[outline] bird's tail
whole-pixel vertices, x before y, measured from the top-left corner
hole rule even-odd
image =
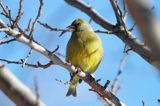
[[[66,95],[66,96],[70,96],[71,95],[75,97],[76,97],[76,85],[70,84],[70,86]]]
[[[79,79],[79,77],[75,75],[76,76],[73,76],[70,82],[70,85],[67,93],[66,96],[70,96],[71,95],[75,97],[76,97],[76,89]]]

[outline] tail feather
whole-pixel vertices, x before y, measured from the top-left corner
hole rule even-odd
[[[70,96],[71,95],[75,97],[76,97],[77,93],[76,95],[76,86],[74,85],[70,85],[69,89],[66,95],[66,96]]]
[[[75,97],[76,97],[77,93],[76,95],[76,89],[79,79],[79,77],[75,75],[76,76],[72,76],[71,79],[69,89],[66,95],[66,96],[70,96],[71,95]]]

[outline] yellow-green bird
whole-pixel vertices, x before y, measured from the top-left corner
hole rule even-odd
[[[70,63],[76,67],[77,67],[81,68],[83,72],[92,74],[96,70],[98,66],[101,61],[103,54],[103,50],[100,38],[98,36],[94,31],[88,22],[84,20],[80,19],[76,19],[76,20],[72,22],[72,24],[67,28],[72,31],[73,31],[70,39],[67,45],[66,56],[66,61],[70,62]],[[71,74],[71,78],[70,85],[69,89],[66,95],[67,96],[71,96],[69,95],[76,96],[76,88],[79,81],[80,83],[80,78],[76,75],[75,74]]]

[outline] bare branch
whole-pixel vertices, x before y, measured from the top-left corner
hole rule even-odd
[[[38,64],[33,64],[25,63],[25,64],[26,66],[36,68],[47,68],[51,66],[52,65],[54,64],[51,62],[50,62],[46,64],[44,64],[44,65],[39,62],[36,63]],[[0,61],[7,62],[5,63],[12,64],[19,64],[23,65],[24,63],[23,61],[12,61],[4,59],[0,59]]]
[[[127,4],[132,15],[140,29],[141,32],[146,44],[150,47],[153,52],[153,53],[157,59],[158,60],[160,61],[160,32],[159,28],[160,26],[160,22],[156,19],[151,10],[147,4],[145,0],[133,0],[129,1],[127,0]],[[156,64],[159,66],[160,68],[160,64]]]
[[[122,14],[118,6],[117,1],[118,0],[110,0],[112,6],[117,20],[117,24],[123,25],[122,24]]]
[[[14,24],[17,24],[20,19],[21,18],[23,14],[22,9],[22,1],[24,0],[20,0],[19,5],[18,15],[17,16],[14,22]]]
[[[0,64],[0,88],[13,102],[14,100],[14,104],[15,102],[17,106],[44,106],[44,103],[42,101],[38,100],[38,105],[36,105],[37,103],[36,97],[31,90],[16,78],[4,65]]]
[[[8,8],[8,7],[3,5],[1,1],[0,4],[1,7],[3,12],[1,14],[7,18],[9,19],[10,24],[11,28],[14,28],[14,24],[13,26],[14,21],[11,17],[11,12]]]
[[[118,26],[122,27],[122,28],[124,31],[125,35],[129,35],[129,33],[124,22],[123,18],[122,13],[118,5],[116,0],[110,0],[111,3],[115,14],[116,15],[117,23]]]
[[[120,87],[119,84],[120,75],[122,74],[122,69],[123,71],[124,64],[128,55],[128,53],[125,53],[123,57],[120,61],[120,64],[119,69],[115,78],[111,87],[111,89],[112,93],[116,94],[117,93],[117,89],[118,91]]]
[[[30,29],[30,24],[31,26],[32,19],[30,19],[28,23],[28,25],[24,32],[28,32]]]
[[[127,30],[129,31],[133,31],[135,26],[136,26],[136,23],[134,23],[130,29]]]
[[[24,67],[26,63],[33,51],[33,49],[30,49],[30,50],[27,55],[25,59],[23,59],[23,62],[22,67]]]
[[[39,0],[39,4],[40,2],[38,13],[34,21],[33,22],[29,36],[31,39],[32,36],[33,31],[34,32],[36,24],[39,19],[41,15],[43,3],[43,0]]]
[[[109,82],[111,81],[107,80],[104,86],[105,89],[107,89],[109,84],[111,83]]]
[[[55,81],[62,83],[63,85],[67,85],[70,84],[70,81],[64,81],[60,79],[55,78]]]
[[[39,21],[37,22],[45,28],[50,30],[51,31],[61,31],[59,32],[68,31],[69,33],[70,30],[65,29],[61,29],[55,28],[51,26],[46,23],[43,23]]]
[[[0,40],[0,45],[7,44],[11,42],[16,41],[16,39],[12,38],[14,39],[11,39],[6,41]]]
[[[3,14],[7,15],[9,13],[5,10],[7,9],[3,6],[2,1],[0,1],[0,5],[4,13]]]
[[[59,48],[59,45],[57,45],[57,46],[51,53],[53,54],[57,52]]]

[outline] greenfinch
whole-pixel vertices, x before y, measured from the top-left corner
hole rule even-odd
[[[98,36],[94,31],[91,26],[87,21],[80,19],[76,19],[76,20],[72,22],[72,24],[68,27],[67,28],[72,31],[72,34],[70,39],[67,45],[66,52],[66,61],[70,62],[70,63],[76,67],[79,67],[83,72],[91,74],[91,73],[95,72],[95,71],[100,63],[103,55],[103,50],[100,38]],[[71,77],[69,89],[66,95],[67,96],[71,96],[69,95],[76,96],[76,88],[79,81],[80,83],[80,78],[75,74],[71,74]]]

